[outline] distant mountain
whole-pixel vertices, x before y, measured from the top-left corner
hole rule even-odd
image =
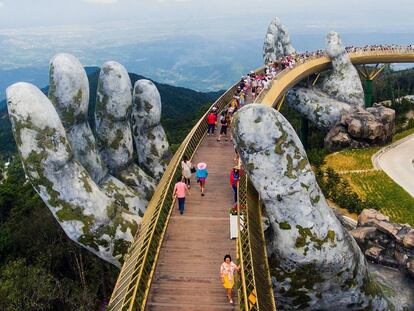
[[[215,101],[224,91],[212,92],[199,92],[189,89],[181,87],[176,87],[165,84],[158,83],[153,81],[160,93],[162,102],[162,116],[161,121],[166,131],[170,143],[173,150],[178,146],[198,119],[209,105]],[[6,99],[0,103],[0,155],[12,153],[16,151],[15,145],[11,130],[11,124],[8,117],[6,106]],[[86,67],[85,69],[88,75],[90,91],[89,111],[88,119],[92,129],[94,126],[94,119],[93,115],[95,106],[97,85],[100,69],[97,67]],[[147,78],[133,73],[129,73],[133,85],[138,80]],[[48,85],[41,90],[47,95],[48,90]]]

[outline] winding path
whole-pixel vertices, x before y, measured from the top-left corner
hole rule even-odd
[[[382,149],[373,156],[373,161],[374,167],[381,169],[414,198],[414,166],[413,162],[414,158],[414,134],[412,134]]]

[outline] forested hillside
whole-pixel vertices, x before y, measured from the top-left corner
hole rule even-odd
[[[7,179],[0,178],[0,310],[99,310],[109,298],[119,271],[69,240],[42,201],[25,178],[20,161],[17,155],[6,110],[2,108],[0,122],[0,166],[3,167],[5,160],[12,159],[7,172]],[[163,106],[162,121],[173,149],[180,143],[187,133],[209,105],[219,96],[220,92],[202,93],[187,89],[156,83],[161,95]],[[91,92],[90,105],[90,121],[93,120],[93,109],[99,72],[99,68],[88,68]],[[143,77],[130,73],[132,83]]]

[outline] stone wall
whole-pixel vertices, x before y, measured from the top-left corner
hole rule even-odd
[[[399,224],[390,222],[389,217],[384,215],[373,209],[366,209],[358,216],[358,221],[357,228],[349,232],[353,236],[364,253],[367,259],[380,264],[403,269],[406,269],[409,275],[414,278],[414,230],[409,224]]]

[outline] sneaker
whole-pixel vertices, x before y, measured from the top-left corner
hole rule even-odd
[[[220,141],[220,139],[217,139],[217,141]]]
[[[204,193],[201,193],[201,196],[204,196]]]
[[[231,298],[229,302],[231,303],[229,304],[233,304],[233,300]]]

